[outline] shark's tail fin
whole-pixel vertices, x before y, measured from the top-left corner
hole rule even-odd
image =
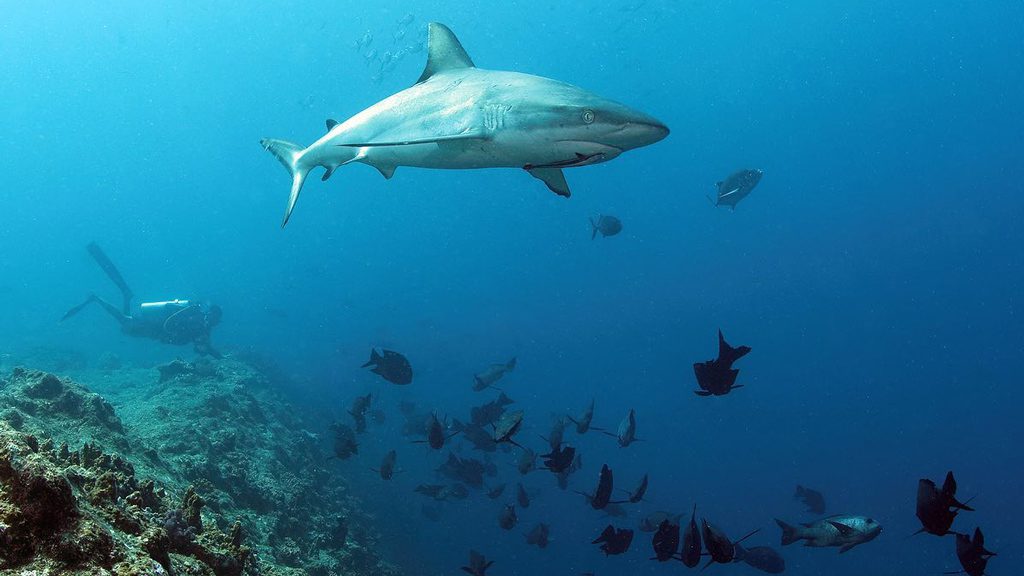
[[[275,156],[289,172],[292,177],[292,185],[285,215],[282,224],[282,228],[287,224],[305,180],[313,165],[306,164],[302,160],[304,149],[299,145],[283,140],[265,138],[261,141],[261,145]]]
[[[599,229],[593,218],[589,218],[592,228],[592,240],[595,239]]]

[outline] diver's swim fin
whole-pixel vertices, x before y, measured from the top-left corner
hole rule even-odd
[[[114,284],[119,288],[123,296],[123,313],[130,316],[131,310],[131,302],[133,293],[116,267],[99,246],[95,242],[91,242],[87,247],[87,249],[93,258]]]
[[[62,317],[60,321],[62,322],[75,315],[87,306],[97,300],[95,295],[90,295],[85,301],[75,306],[67,311]]]

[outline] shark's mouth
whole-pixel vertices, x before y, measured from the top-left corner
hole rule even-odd
[[[541,165],[528,165],[524,167],[525,169],[544,168],[562,168],[582,166],[601,162],[609,158],[605,152],[600,152],[586,155],[577,152],[574,158]]]

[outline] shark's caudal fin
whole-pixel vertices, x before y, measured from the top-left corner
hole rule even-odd
[[[274,155],[285,167],[292,177],[292,185],[285,215],[281,225],[282,229],[287,223],[293,210],[305,180],[312,166],[302,162],[302,158],[304,149],[299,145],[283,140],[265,138],[260,142],[263,147]]]

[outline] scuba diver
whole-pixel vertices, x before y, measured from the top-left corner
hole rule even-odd
[[[123,304],[121,309],[93,294],[80,304],[67,311],[60,321],[70,318],[92,303],[97,303],[119,322],[124,333],[136,337],[148,338],[175,345],[193,344],[195,352],[201,355],[208,355],[218,358],[223,357],[210,345],[210,332],[221,320],[222,312],[219,306],[214,305],[206,306],[179,299],[167,301],[142,303],[137,312],[133,314],[131,302],[133,293],[113,263],[96,243],[90,243],[87,248],[91,256],[122,293]]]

